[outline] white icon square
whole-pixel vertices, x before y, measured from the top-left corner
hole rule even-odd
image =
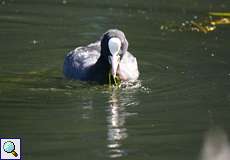
[[[0,160],[16,160],[21,159],[20,146],[21,148],[20,139],[15,139],[11,138],[13,139],[2,138],[1,141],[1,153]]]

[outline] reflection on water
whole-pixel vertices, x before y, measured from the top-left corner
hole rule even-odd
[[[92,100],[87,100],[89,101],[85,100],[84,100],[83,104],[83,108],[84,112],[83,111],[82,118],[85,119],[89,119],[90,117],[90,112],[93,108],[93,104]]]
[[[201,160],[230,160],[230,145],[228,141],[228,138],[226,134],[223,130],[218,129],[214,129],[210,131],[209,131],[205,137],[205,140],[201,155]]]
[[[112,158],[120,157],[125,154],[125,152],[122,148],[122,141],[128,137],[127,129],[125,126],[126,115],[125,107],[124,105],[120,105],[120,100],[118,92],[115,90],[113,90],[109,101],[108,114],[107,118],[108,126],[107,124],[108,130],[108,134],[107,136],[108,144],[107,146],[109,150],[109,156]]]
[[[137,103],[133,97],[131,91],[129,95],[123,95],[121,94],[119,89],[113,89],[109,100],[109,104],[107,112],[108,112],[107,119],[108,126],[107,124],[108,131],[107,135],[108,145],[107,145],[109,152],[109,157],[112,158],[120,157],[126,155],[127,153],[123,147],[122,146],[122,145],[124,141],[128,136],[128,131],[125,124],[127,116],[136,115],[136,113],[131,113],[127,112],[127,108],[128,106],[137,104]]]

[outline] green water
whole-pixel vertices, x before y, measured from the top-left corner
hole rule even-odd
[[[209,11],[218,12],[230,11],[230,3],[226,0],[219,1],[197,0],[154,1],[128,0],[123,1],[99,0],[95,1],[81,0],[77,1],[71,0],[31,0],[0,0],[0,137],[20,137],[22,141],[22,149],[24,160],[35,160],[91,159],[160,160],[198,160],[202,146],[204,133],[214,126],[218,126],[230,133],[230,51],[229,47],[230,35],[230,25],[220,25],[216,31],[206,34],[194,32],[164,31],[160,29],[160,25],[174,24],[179,25],[183,22],[198,17],[207,17]],[[77,81],[69,81],[64,79],[62,73],[62,66],[65,54],[79,45],[85,45],[98,39],[108,28],[118,28],[124,31],[130,44],[129,50],[137,57],[140,71],[140,81],[133,85],[124,88],[111,90],[106,86],[95,86]]]

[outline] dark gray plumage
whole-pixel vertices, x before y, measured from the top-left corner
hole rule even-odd
[[[63,71],[66,78],[79,80],[86,81],[94,81],[103,84],[108,83],[108,78],[109,72],[113,69],[115,76],[119,76],[121,80],[125,81],[130,80],[135,80],[138,78],[139,74],[136,58],[132,54],[127,51],[128,47],[128,42],[123,32],[119,30],[115,29],[111,29],[104,33],[101,40],[84,47],[79,47],[72,51],[67,54],[64,61]],[[118,42],[120,41],[120,47]],[[117,66],[113,66],[117,63]]]

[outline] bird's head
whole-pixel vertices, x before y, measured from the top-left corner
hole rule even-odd
[[[115,78],[119,64],[123,56],[127,51],[128,47],[128,42],[123,32],[119,30],[115,29],[110,29],[112,30],[108,30],[102,37],[101,44],[101,56],[103,56],[108,62],[111,66],[111,72],[113,77]]]

